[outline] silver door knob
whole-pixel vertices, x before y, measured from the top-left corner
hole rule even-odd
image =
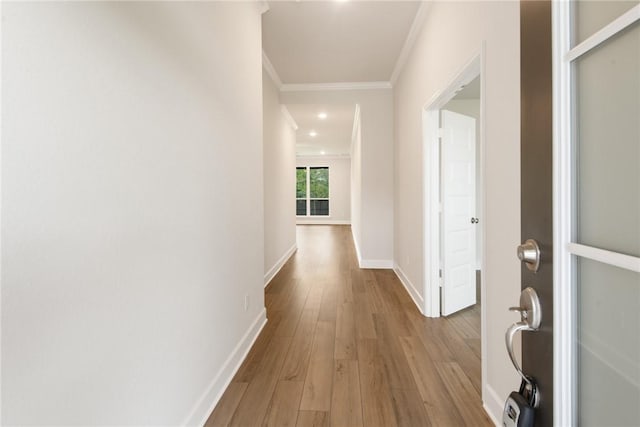
[[[538,243],[532,239],[528,239],[522,244],[517,247],[517,255],[520,260],[525,263],[528,269],[535,272],[539,269],[540,263],[540,249]]]

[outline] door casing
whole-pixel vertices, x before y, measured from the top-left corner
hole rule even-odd
[[[423,181],[423,251],[425,255],[423,275],[424,279],[423,298],[421,310],[426,317],[440,317],[440,282],[439,278],[440,258],[440,226],[439,221],[440,163],[439,132],[440,110],[452,99],[460,88],[480,76],[480,119],[477,123],[480,128],[479,150],[476,154],[479,158],[479,170],[480,188],[484,188],[485,176],[485,86],[485,65],[486,61],[485,44],[483,40],[478,51],[453,76],[449,83],[436,93],[425,103],[422,111],[423,155],[422,163],[424,172]],[[481,339],[481,381],[483,400],[485,399],[487,363],[487,340]],[[485,226],[481,230],[481,271],[486,271],[486,245]],[[485,190],[479,193],[480,216],[481,220],[486,219]],[[486,338],[486,304],[481,304],[481,336]],[[480,289],[481,301],[486,301],[485,279],[483,278]]]
[[[425,254],[424,285],[424,300],[423,313],[428,317],[440,317],[440,294],[439,279],[440,257],[439,216],[440,168],[439,161],[440,157],[439,136],[439,112],[455,95],[460,88],[480,76],[481,93],[480,98],[480,139],[479,144],[480,170],[478,175],[480,179],[480,187],[483,188],[484,178],[484,94],[485,90],[484,67],[484,42],[479,52],[468,61],[444,88],[435,94],[425,105],[423,109],[423,166],[424,174],[423,197],[424,230],[423,241],[423,250]],[[481,271],[485,271],[485,245],[484,226],[481,230],[482,249],[481,260]],[[484,191],[479,195],[480,203],[480,218],[485,218]],[[481,299],[484,300],[484,285],[481,283]],[[482,313],[482,319],[483,325],[485,317]]]

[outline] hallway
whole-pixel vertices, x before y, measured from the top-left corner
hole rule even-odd
[[[492,425],[481,404],[480,341],[480,311],[478,305],[447,318],[425,318],[418,311],[393,271],[358,269],[350,226],[297,226],[298,250],[266,288],[265,301],[269,320],[208,421],[207,426],[425,426]]]

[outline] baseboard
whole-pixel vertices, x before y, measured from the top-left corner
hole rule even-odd
[[[353,233],[353,227],[352,230],[352,236],[358,262],[359,268],[364,269],[393,269],[394,264],[392,260],[372,260],[362,259],[362,258],[359,246],[354,234]]]
[[[393,265],[394,265],[392,260],[375,260],[359,259],[360,268],[367,269],[393,269]]]
[[[236,346],[209,385],[193,407],[189,414],[181,425],[186,426],[203,426],[206,422],[212,412],[244,360],[252,346],[267,322],[266,313],[266,309],[263,309]]]
[[[296,222],[297,225],[351,225],[351,220],[342,220],[320,219],[308,219],[310,220],[302,219],[298,219]]]
[[[483,393],[483,406],[488,415],[497,427],[501,427],[502,425],[501,421],[502,417],[502,413],[504,408],[504,402],[495,391],[492,387],[487,384],[485,387],[485,393]]]
[[[424,299],[419,293],[416,288],[396,262],[393,269],[396,275],[405,288],[420,312],[425,316],[424,307]]]
[[[296,251],[298,246],[294,243],[292,247],[287,250],[286,252],[276,263],[264,276],[264,287],[266,287],[273,278],[280,270],[289,259]]]

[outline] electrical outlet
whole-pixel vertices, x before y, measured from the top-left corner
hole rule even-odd
[[[250,302],[250,299],[249,294],[245,294],[244,303],[244,310],[245,312],[248,311]]]

